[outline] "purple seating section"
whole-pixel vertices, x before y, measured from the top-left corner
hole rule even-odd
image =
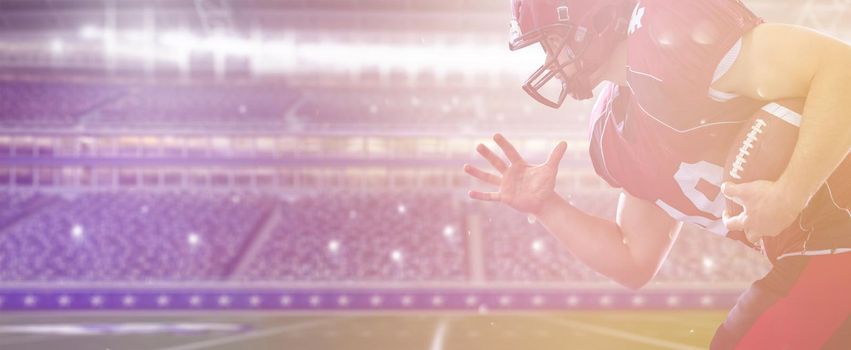
[[[602,282],[607,280],[583,265],[539,224],[505,207],[455,199],[450,193],[430,192],[320,193],[287,200],[256,194],[216,194],[117,192],[80,194],[73,199],[41,194],[2,194],[0,200],[3,216],[18,218],[0,229],[0,282],[39,281],[197,281],[374,282],[463,282],[471,280],[469,223],[479,220],[484,280],[494,282],[536,282],[541,283]],[[757,252],[748,251],[739,244],[687,228],[654,281],[681,283],[749,282],[762,275],[767,264]],[[573,199],[577,206],[600,216],[611,216],[615,198],[609,195],[588,195]],[[13,212],[34,202],[47,203],[22,216]]]
[[[377,129],[491,130],[495,127],[548,130],[578,128],[583,131],[587,124],[586,108],[579,110],[557,111],[530,104],[527,97],[518,89],[488,92],[471,89],[405,88],[345,88],[311,89],[280,86],[192,86],[170,85],[128,85],[58,82],[0,82],[0,128],[47,127],[57,128],[80,127],[101,129],[132,130],[149,128],[168,129],[235,130],[264,132],[270,128],[308,130]]]
[[[105,85],[79,84],[56,82],[47,83],[41,82],[0,82],[0,127],[11,128],[23,126],[68,127],[79,124],[81,117],[86,113],[122,95],[125,91],[121,87]]]

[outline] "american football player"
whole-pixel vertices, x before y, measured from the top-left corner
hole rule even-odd
[[[622,189],[615,222],[580,212],[554,190],[558,165],[568,145],[561,141],[544,164],[529,165],[501,133],[493,137],[508,161],[481,144],[476,149],[494,168],[496,173],[465,164],[465,172],[498,188],[495,192],[470,191],[473,199],[501,202],[521,212],[533,215],[581,261],[629,288],[641,288],[656,274],[686,221],[716,234],[737,239],[750,246],[759,244],[772,263],[772,270],[745,292],[716,333],[711,345],[713,349],[787,348],[792,349],[848,348],[851,344],[851,163],[848,156],[851,145],[851,45],[803,27],[765,22],[737,0],[512,0],[511,51],[539,45],[547,55],[544,63],[522,86],[538,102],[558,109],[570,96],[576,99],[592,98],[594,88],[603,84],[593,110],[589,152],[596,172],[611,186]],[[787,167],[775,181],[763,180],[738,184],[723,183],[724,160],[741,125],[759,110],[801,118],[798,139]],[[727,197],[742,205],[744,211],[734,216],[725,214]],[[771,103],[792,97],[804,101],[799,110]]]

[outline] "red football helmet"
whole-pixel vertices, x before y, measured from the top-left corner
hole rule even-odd
[[[514,51],[539,42],[547,55],[545,62],[523,85],[523,89],[536,100],[550,107],[559,108],[568,94],[577,99],[588,99],[593,97],[590,75],[604,64],[617,44],[626,38],[632,0],[511,0],[513,16],[510,26],[510,50]],[[561,80],[559,95],[554,99],[546,97],[541,91],[554,78]],[[572,65],[575,72],[569,75],[563,70]],[[569,59],[563,62],[559,60],[560,53],[565,53]]]

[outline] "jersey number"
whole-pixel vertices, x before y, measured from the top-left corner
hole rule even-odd
[[[688,215],[681,212],[670,205],[659,199],[656,204],[663,209],[672,217],[680,221],[695,223],[714,233],[721,235],[726,235],[727,230],[720,218],[726,204],[724,196],[719,194],[713,199],[708,198],[703,192],[699,191],[697,187],[701,180],[720,189],[724,171],[723,167],[704,161],[694,163],[681,163],[678,171],[674,174],[674,178],[686,198],[702,213],[707,215]]]

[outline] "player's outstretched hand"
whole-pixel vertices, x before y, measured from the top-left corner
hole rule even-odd
[[[528,165],[508,140],[503,135],[496,133],[493,138],[508,159],[508,163],[495,154],[485,145],[479,144],[476,149],[498,172],[498,174],[487,172],[469,164],[464,164],[464,171],[470,175],[484,182],[499,187],[497,192],[488,192],[470,191],[469,196],[474,199],[486,201],[496,201],[504,203],[521,212],[534,214],[538,212],[546,199],[555,194],[554,188],[560,162],[568,145],[563,141],[559,142],[549,156],[545,163],[537,165]]]

